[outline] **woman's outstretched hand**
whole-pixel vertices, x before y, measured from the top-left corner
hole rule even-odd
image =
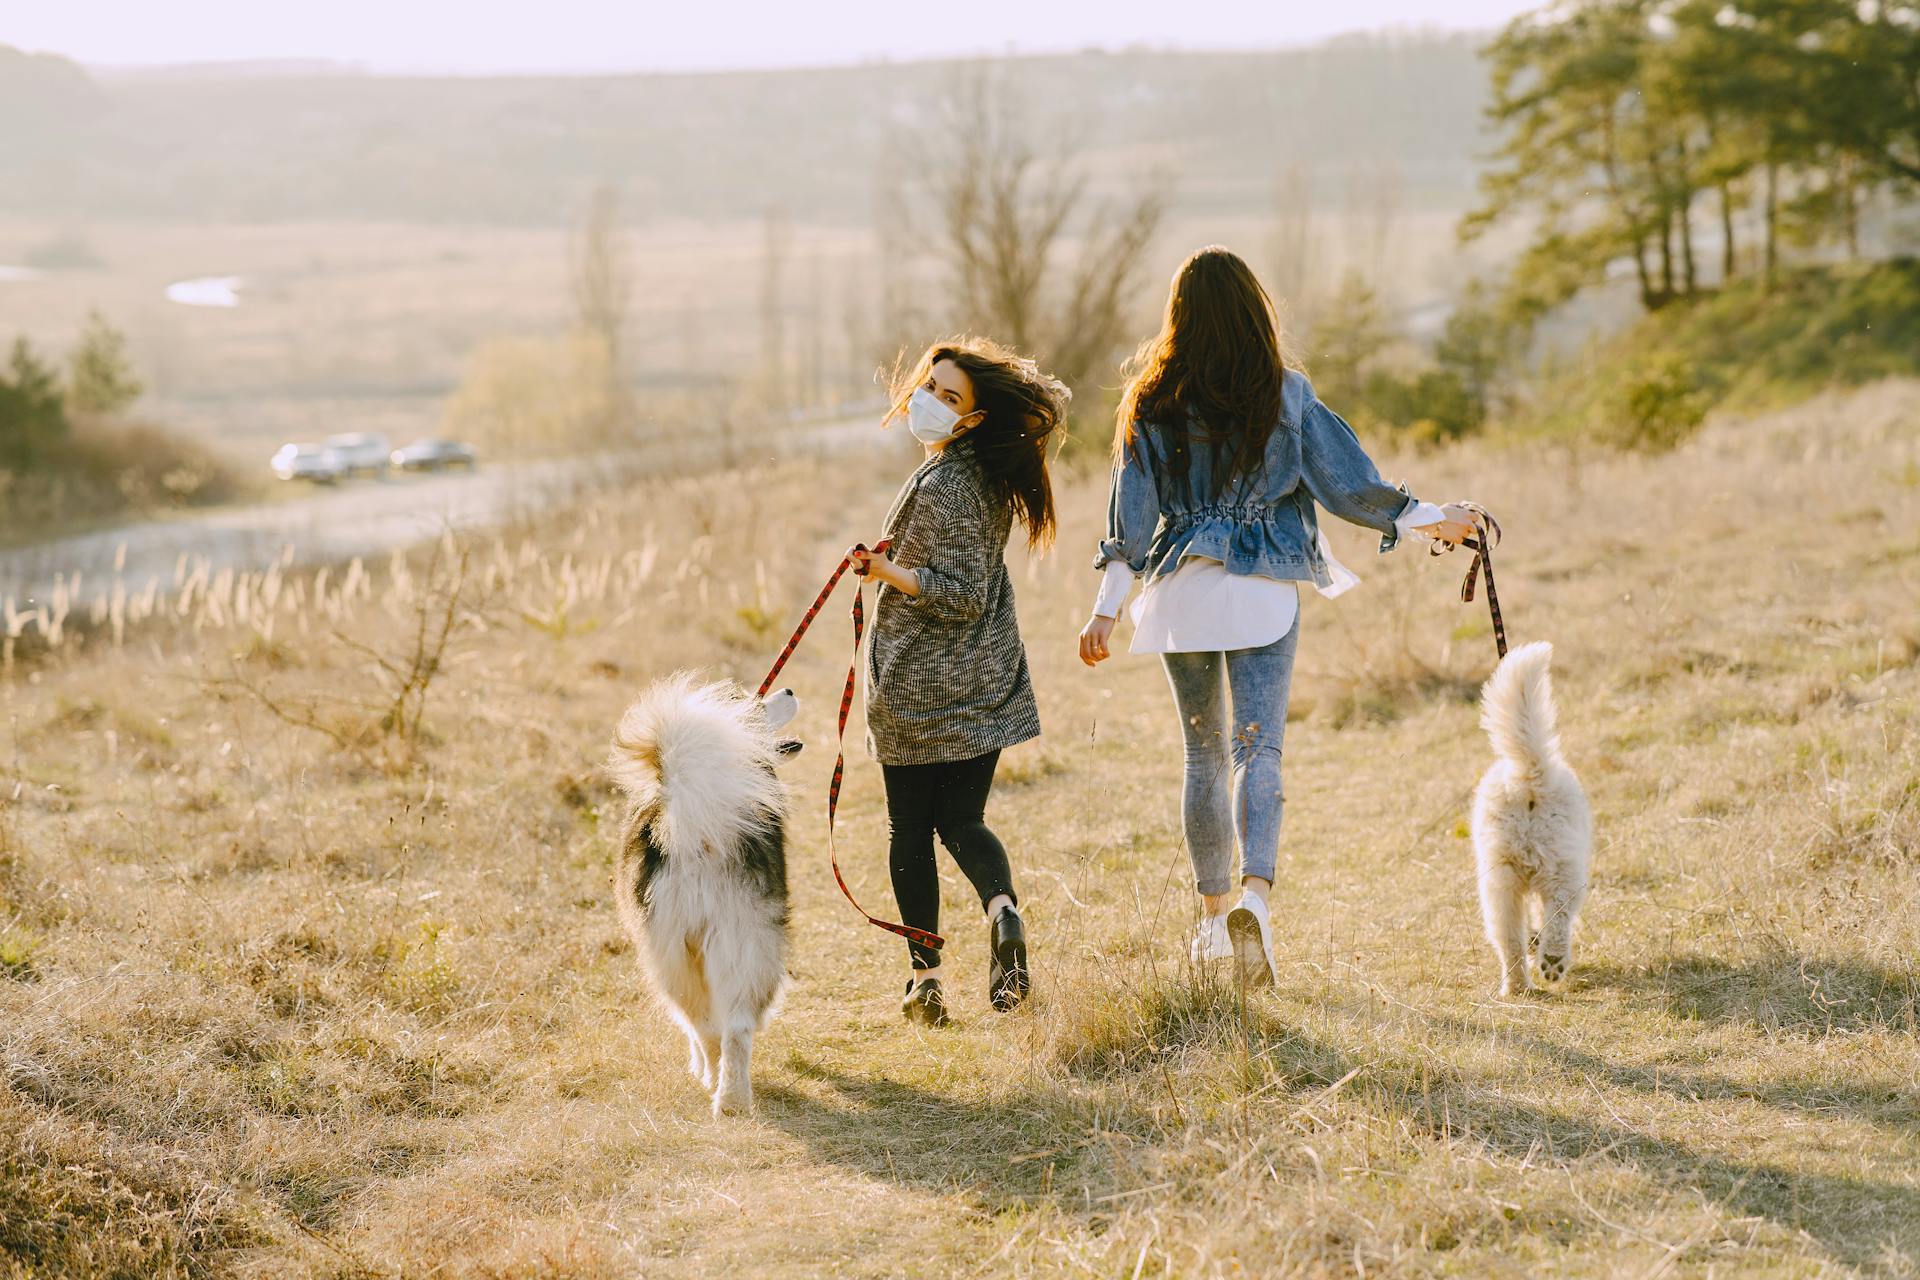
[[[1457,503],[1449,503],[1440,508],[1447,518],[1441,522],[1417,527],[1417,532],[1452,546],[1457,545],[1466,538],[1474,535],[1476,531],[1473,512]]]
[[[1100,662],[1110,656],[1109,642],[1116,623],[1116,619],[1095,614],[1091,617],[1079,636],[1080,659],[1091,668]]]

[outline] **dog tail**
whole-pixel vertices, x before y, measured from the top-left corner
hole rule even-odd
[[[1540,640],[1511,651],[1502,661],[1482,688],[1480,725],[1487,733],[1497,754],[1531,774],[1539,774],[1547,764],[1561,761],[1549,667],[1552,654],[1552,644]]]
[[[640,811],[651,811],[655,838],[670,856],[728,849],[741,834],[784,810],[784,792],[773,771],[779,752],[771,736],[752,721],[754,706],[725,684],[700,685],[690,674],[680,673],[651,687],[625,711],[616,730],[606,767],[613,780]]]

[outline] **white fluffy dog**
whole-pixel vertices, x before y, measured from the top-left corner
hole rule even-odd
[[[1588,890],[1592,839],[1591,813],[1584,790],[1561,754],[1549,673],[1552,645],[1538,641],[1511,651],[1483,687],[1481,720],[1498,758],[1479,781],[1473,801],[1472,830],[1485,928],[1502,966],[1500,994],[1511,995],[1534,988],[1528,960],[1535,960],[1542,982],[1557,983],[1571,970],[1573,929]]]
[[[714,1115],[744,1113],[752,1108],[750,1070],[753,1038],[771,1012],[786,978],[788,903],[785,860],[786,796],[773,768],[801,745],[777,736],[797,707],[790,689],[760,700],[730,684],[701,685],[685,674],[655,684],[625,711],[615,735],[607,768],[630,802],[615,880],[617,911],[635,943],[643,972],[690,1044],[689,1070],[711,1092]]]

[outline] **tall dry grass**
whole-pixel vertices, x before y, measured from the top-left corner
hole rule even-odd
[[[1013,565],[1048,735],[1008,755],[991,813],[1013,856],[1036,945],[1036,997],[1012,1018],[986,1010],[982,929],[948,875],[954,1030],[914,1031],[898,1019],[899,946],[848,913],[825,872],[820,810],[846,626],[830,611],[791,668],[809,738],[794,784],[795,986],[760,1055],[756,1118],[710,1121],[666,1021],[646,1006],[608,902],[616,814],[597,765],[615,715],[644,681],[683,665],[755,680],[820,574],[885,510],[893,468],[791,468],[645,486],[467,550],[473,573],[496,583],[453,632],[410,752],[369,751],[286,726],[235,674],[283,699],[381,689],[378,654],[407,651],[432,553],[378,566],[206,584],[138,621],[14,659],[0,700],[0,1265],[16,1275],[852,1275],[1913,1274],[1920,1269],[1920,720],[1918,386],[1887,384],[1756,422],[1719,424],[1667,459],[1467,449],[1389,465],[1427,495],[1479,497],[1507,527],[1499,583],[1515,638],[1551,638],[1568,747],[1600,815],[1596,881],[1572,989],[1554,999],[1499,1001],[1474,902],[1463,801],[1484,760],[1470,692],[1492,663],[1484,616],[1454,600],[1463,558],[1369,557],[1364,534],[1339,537],[1366,585],[1331,605],[1310,599],[1288,742],[1277,991],[1249,997],[1183,960],[1193,909],[1177,821],[1178,737],[1158,667],[1126,656],[1090,674],[1072,656],[1104,501],[1098,476],[1070,482],[1058,555]],[[875,770],[856,762],[842,806],[842,856],[862,900],[885,902],[884,820]]]

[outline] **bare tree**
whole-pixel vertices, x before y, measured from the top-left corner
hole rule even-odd
[[[704,333],[700,300],[692,291],[682,296],[678,327],[681,344],[680,372],[690,380],[704,374],[708,366],[708,360],[704,345]]]
[[[1044,156],[1031,141],[1038,131],[1002,77],[981,69],[957,77],[945,102],[939,135],[959,141],[959,155],[933,169],[924,180],[937,225],[928,245],[947,271],[965,321],[1022,350],[1036,355],[1071,386],[1083,382],[1126,339],[1129,301],[1166,205],[1166,183],[1158,177],[1143,181],[1121,199],[1095,200],[1084,168],[1070,160],[1072,138]],[[1059,262],[1073,245],[1070,266]]]
[[[600,425],[605,431],[627,417],[624,340],[631,302],[631,277],[625,244],[619,226],[618,196],[614,187],[604,184],[594,189],[584,221],[571,246],[570,281],[579,329],[604,345],[607,381],[606,412],[611,420]]]
[[[1274,188],[1273,217],[1269,243],[1269,263],[1276,300],[1288,309],[1291,320],[1309,320],[1317,294],[1312,281],[1316,265],[1314,259],[1313,192],[1310,174],[1296,161],[1277,177]]]
[[[1343,274],[1360,276],[1377,289],[1391,279],[1390,259],[1403,201],[1403,185],[1399,168],[1389,161],[1367,165],[1349,174],[1347,186],[1347,260]]]
[[[784,210],[769,207],[764,216],[762,262],[759,298],[760,349],[756,382],[762,404],[771,405],[782,395],[788,360],[785,348],[785,319],[784,278],[792,239]]]
[[[865,388],[856,381],[856,376],[863,377],[871,366],[864,367],[870,358],[879,359],[880,340],[875,329],[879,309],[872,300],[881,293],[872,280],[865,278],[860,257],[849,255],[842,259],[835,274],[838,284],[839,317],[845,364],[845,377],[836,382],[837,399],[843,401],[850,395],[859,396]]]
[[[800,340],[802,377],[801,384],[806,404],[810,407],[821,405],[827,397],[825,387],[826,275],[820,251],[816,249],[807,256],[807,281],[804,293],[807,311]]]
[[[874,188],[874,296],[878,305],[866,314],[871,326],[859,335],[859,357],[872,362],[867,371],[869,382],[894,364],[903,349],[926,337],[928,322],[916,299],[914,212],[912,195],[902,175],[911,171],[911,152],[897,133],[886,138]]]

